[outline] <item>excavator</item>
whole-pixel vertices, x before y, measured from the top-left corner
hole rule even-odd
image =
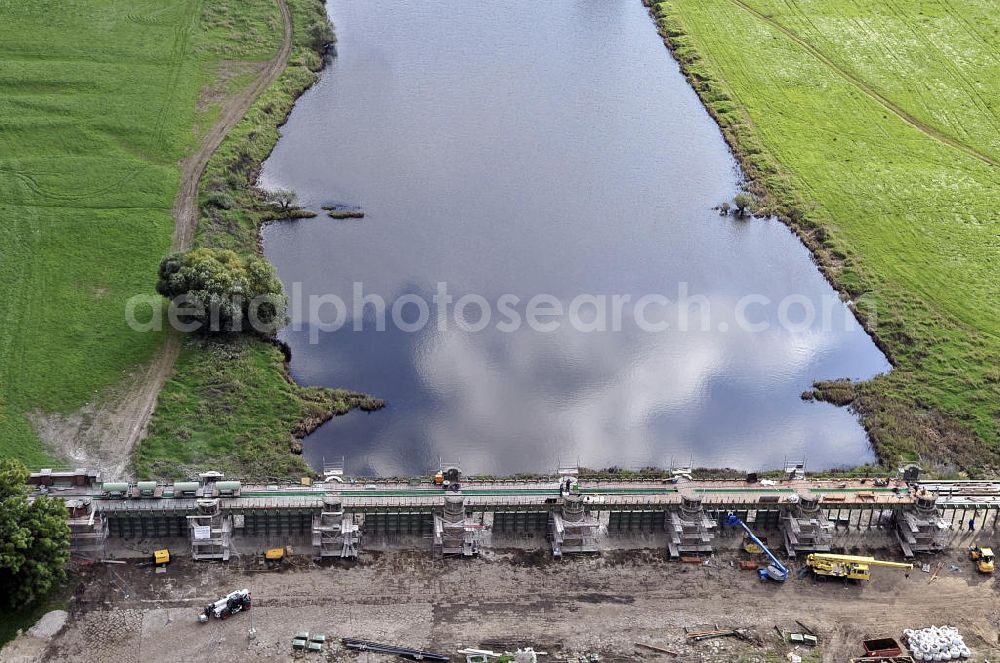
[[[866,556],[857,556],[821,553],[810,553],[806,559],[806,564],[816,576],[869,581],[871,574],[871,567],[875,566],[911,570],[914,564],[885,561]]]
[[[978,572],[985,574],[993,574],[995,566],[995,558],[992,549],[978,546],[973,546],[969,548],[971,560],[975,562]]]

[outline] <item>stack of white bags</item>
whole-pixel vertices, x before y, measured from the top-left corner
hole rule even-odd
[[[933,626],[921,629],[905,629],[903,633],[907,641],[908,646],[914,659],[918,661],[948,661],[968,658],[971,654],[957,628],[950,626]]]
[[[531,647],[524,649],[519,649],[516,651],[514,659],[515,663],[537,663],[537,654]]]

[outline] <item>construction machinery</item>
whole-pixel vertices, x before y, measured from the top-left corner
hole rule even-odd
[[[986,574],[993,574],[995,566],[995,557],[991,548],[987,548],[976,546],[970,546],[970,559],[976,563],[977,570],[981,573]]]
[[[772,580],[778,582],[784,582],[787,578],[789,574],[789,570],[775,555],[766,545],[749,527],[744,521],[731,512],[727,517],[726,522],[727,526],[740,526],[752,543],[756,545],[767,557],[772,563],[763,569],[758,569],[758,574],[761,580]]]
[[[450,464],[442,464],[442,468],[435,475],[433,480],[435,485],[451,491],[458,491],[461,487],[462,472],[460,468],[457,464],[452,463]]]
[[[165,567],[170,563],[171,559],[169,549],[159,549],[154,551],[152,555],[145,561],[138,563],[137,566],[146,566]]]
[[[203,623],[207,622],[209,618],[213,616],[221,620],[225,620],[232,615],[250,609],[251,605],[251,595],[248,589],[243,589],[232,592],[225,597],[207,606],[202,615],[199,616],[199,621]]]
[[[857,556],[822,553],[812,553],[807,556],[806,563],[816,576],[825,577],[832,577],[855,580],[870,580],[871,567],[884,567],[908,570],[913,569],[913,564],[885,561],[866,556]]]
[[[286,556],[286,547],[277,547],[273,548],[267,549],[264,554],[265,565],[269,568],[276,568],[282,565]]]
[[[764,554],[764,549],[748,536],[744,536],[742,547],[745,552],[752,555],[760,555]],[[766,545],[767,541],[767,537],[759,537],[759,540]]]

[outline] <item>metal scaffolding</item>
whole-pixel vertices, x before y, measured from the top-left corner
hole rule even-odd
[[[586,511],[583,496],[578,492],[570,492],[563,497],[561,508],[552,511],[550,515],[550,531],[553,556],[560,557],[565,553],[593,553],[598,551],[597,538],[599,526],[599,520],[592,516]]]
[[[73,556],[91,559],[99,559],[105,557],[105,544],[109,531],[107,519],[96,509],[93,500],[88,497],[77,499],[67,499],[65,504],[69,513],[68,523],[70,531],[70,551]]]
[[[442,512],[434,514],[433,529],[433,550],[437,556],[452,555],[472,556],[479,553],[480,546],[479,535],[480,527],[471,517],[467,516],[464,497],[459,493],[449,493],[444,496],[444,502]]]
[[[927,490],[922,489],[916,495],[915,502],[898,510],[896,514],[896,534],[905,556],[909,559],[918,553],[935,553],[940,551],[946,546],[946,536],[952,524],[944,518],[937,506],[937,495]]]
[[[231,550],[232,516],[221,512],[219,499],[198,499],[197,504],[198,515],[191,515],[187,516],[189,528],[192,559],[197,560],[215,560],[228,561]]]
[[[315,556],[319,558],[334,557],[357,559],[361,545],[361,536],[360,527],[354,523],[353,515],[344,512],[342,501],[338,496],[331,495],[323,497],[323,511],[313,516],[312,525],[312,540]]]

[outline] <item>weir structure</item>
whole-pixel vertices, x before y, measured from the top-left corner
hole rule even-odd
[[[905,481],[901,478],[836,480],[785,479],[777,480],[690,480],[685,477],[621,480],[588,478],[521,480],[463,479],[459,490],[444,488],[430,480],[353,482],[349,477],[321,482],[251,485],[206,472],[194,480],[169,483],[101,483],[99,475],[82,469],[64,472],[45,470],[30,475],[34,493],[63,498],[69,508],[73,555],[103,558],[116,541],[142,539],[147,543],[186,540],[195,559],[220,560],[293,541],[311,543],[315,558],[355,557],[363,553],[361,544],[385,538],[409,545],[428,545],[436,554],[469,556],[501,540],[509,548],[547,536],[553,555],[596,552],[613,547],[663,545],[673,557],[712,553],[719,524],[732,512],[759,531],[780,531],[789,555],[833,549],[836,532],[879,530],[896,537],[906,557],[941,551],[948,535],[972,521],[977,530],[996,529],[1000,506],[1000,481]]]

